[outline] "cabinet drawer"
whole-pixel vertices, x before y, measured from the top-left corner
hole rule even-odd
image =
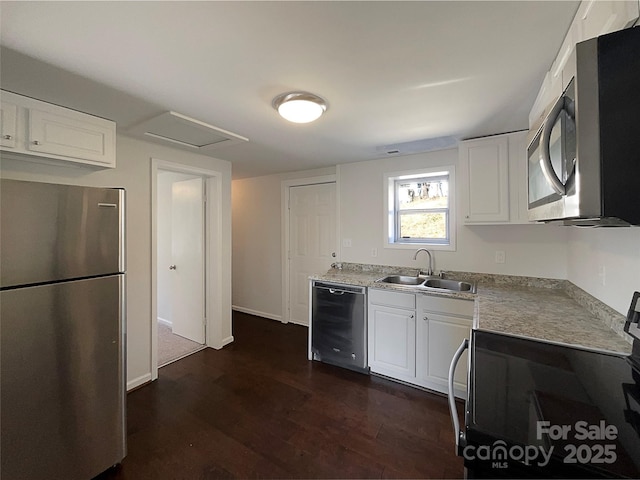
[[[448,315],[453,315],[471,318],[473,318],[474,310],[474,302],[470,300],[457,299],[440,297],[428,295],[422,295],[419,300],[419,308],[422,310],[445,313]]]
[[[369,289],[369,301],[374,304],[390,306],[409,309],[415,309],[415,295],[410,293],[393,292],[393,291],[373,289]]]

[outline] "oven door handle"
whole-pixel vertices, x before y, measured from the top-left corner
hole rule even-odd
[[[460,454],[460,448],[465,446],[466,440],[464,432],[460,430],[460,425],[455,402],[454,387],[454,376],[457,365],[462,355],[469,345],[469,340],[465,338],[455,353],[452,359],[449,370],[448,379],[448,395],[449,405],[455,438],[456,448],[456,454]]]

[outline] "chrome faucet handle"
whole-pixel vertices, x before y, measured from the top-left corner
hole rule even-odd
[[[444,279],[446,274],[447,274],[447,272],[443,270],[441,270],[438,275],[441,279]]]

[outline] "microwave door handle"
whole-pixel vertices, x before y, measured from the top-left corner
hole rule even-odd
[[[450,366],[448,376],[448,398],[450,413],[453,425],[454,434],[455,436],[456,454],[460,455],[460,449],[466,445],[466,436],[464,432],[460,430],[460,425],[455,402],[454,385],[454,376],[457,365],[460,358],[469,345],[469,341],[465,338],[453,356]]]
[[[550,151],[550,140],[551,132],[556,121],[564,108],[564,97],[561,97],[556,103],[546,120],[542,131],[541,140],[540,158],[539,163],[544,176],[552,188],[557,194],[562,196],[566,194],[566,187],[558,177],[552,166]]]

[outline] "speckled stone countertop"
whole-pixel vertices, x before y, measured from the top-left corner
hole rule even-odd
[[[324,274],[311,276],[315,280],[424,294],[475,300],[474,328],[488,331],[564,344],[628,354],[631,350],[630,338],[622,331],[625,317],[596,299],[566,280],[458,272],[445,272],[445,277],[477,283],[477,294],[461,292],[442,292],[413,287],[374,282],[388,274],[417,275],[418,270],[414,268],[396,267],[342,263],[340,268],[333,268]]]

